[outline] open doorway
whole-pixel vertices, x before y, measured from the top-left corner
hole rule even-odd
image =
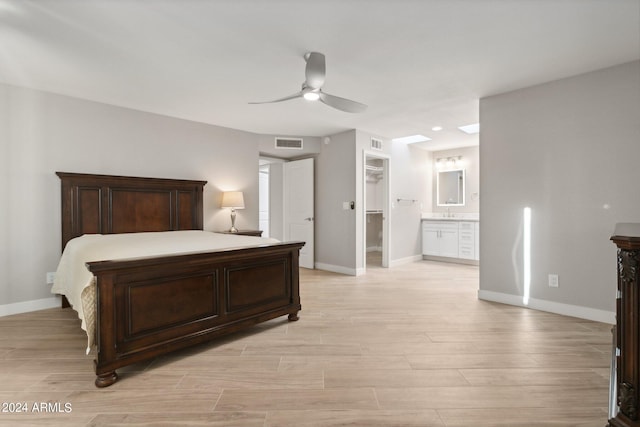
[[[259,220],[260,228],[263,232],[262,237],[271,237],[280,240],[284,240],[283,207],[283,193],[284,189],[283,178],[285,160],[261,156],[259,159]]]
[[[389,200],[389,189],[388,180],[389,158],[365,152],[364,167],[364,203],[365,207],[364,214],[364,267],[389,267],[389,237],[388,224]]]

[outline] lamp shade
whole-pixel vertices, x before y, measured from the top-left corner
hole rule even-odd
[[[245,209],[243,194],[241,191],[230,191],[228,192],[223,192],[221,206],[223,208]]]

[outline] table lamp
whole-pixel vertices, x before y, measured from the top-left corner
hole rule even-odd
[[[236,209],[245,209],[243,194],[241,191],[226,191],[228,192],[223,192],[221,206],[223,208],[231,208],[231,227],[229,231],[233,233],[239,232],[235,226],[236,213]]]

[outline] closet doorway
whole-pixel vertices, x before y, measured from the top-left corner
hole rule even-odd
[[[389,158],[380,155],[364,152],[364,204],[365,208],[363,221],[364,227],[364,256],[364,267],[389,267],[389,229],[388,225],[389,201]]]

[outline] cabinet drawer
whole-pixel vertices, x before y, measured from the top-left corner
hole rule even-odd
[[[474,259],[474,252],[473,247],[465,247],[461,246],[460,245],[458,255],[459,253],[459,258],[466,259]]]
[[[466,243],[473,244],[474,240],[474,233],[469,231],[460,231],[459,236],[460,242],[461,244]]]
[[[422,221],[423,230],[427,229],[446,230],[451,230],[458,231],[458,224],[454,221]]]
[[[459,226],[460,231],[464,231],[469,230],[467,231],[473,232],[474,231],[475,223],[473,222],[461,222],[460,221]]]

